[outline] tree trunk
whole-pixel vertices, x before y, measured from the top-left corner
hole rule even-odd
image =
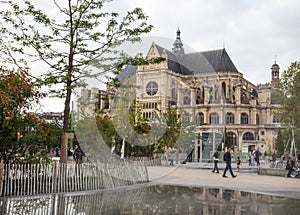
[[[176,164],[180,163],[179,162],[179,147],[177,142],[176,144]]]
[[[63,135],[62,136],[61,142],[60,153],[60,162],[63,163],[67,163],[67,158],[68,142],[68,132],[64,131]]]
[[[169,166],[169,149],[167,146],[166,151],[166,166]]]

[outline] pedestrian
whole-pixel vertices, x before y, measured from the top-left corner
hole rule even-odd
[[[289,157],[287,162],[286,169],[287,171],[288,169],[287,177],[291,177],[291,175],[292,171],[296,170],[295,165],[295,163],[291,157]]]
[[[74,153],[73,155],[76,162],[76,164],[82,164],[83,162],[83,156],[85,156],[85,154],[81,148],[79,144],[76,144],[75,151],[74,149]]]
[[[250,153],[250,166],[254,166],[254,153],[252,150]]]
[[[55,153],[55,157],[59,157],[60,155],[59,154],[60,150],[59,145],[55,145],[57,146],[54,148]]]
[[[260,166],[260,158],[261,154],[258,149],[255,151],[254,158],[255,156],[255,160],[257,164],[257,166]]]
[[[226,178],[228,178],[228,176],[226,176],[227,169],[228,171],[229,169],[231,176],[234,178],[238,176],[236,175],[234,175],[232,170],[231,163],[231,149],[229,146],[227,149],[227,152],[224,153],[223,159],[226,163],[226,167],[223,173],[223,177]]]
[[[237,171],[239,172],[241,164],[241,161],[239,155],[237,158]]]
[[[272,161],[276,162],[274,161],[276,161],[276,157],[275,152],[273,152],[272,157]]]
[[[251,166],[251,151],[248,155],[248,158],[249,166]]]
[[[218,163],[219,161],[219,154],[217,150],[216,150],[214,154],[213,153],[214,166],[214,170],[213,168],[212,172],[213,174],[216,170],[216,173],[219,173]]]

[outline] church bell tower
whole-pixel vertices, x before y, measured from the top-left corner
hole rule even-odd
[[[272,87],[276,87],[274,88],[278,87],[279,77],[279,71],[280,67],[279,66],[276,62],[276,59],[275,61],[271,68],[271,72],[272,76],[271,83]]]

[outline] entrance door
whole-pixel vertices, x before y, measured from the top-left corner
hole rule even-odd
[[[255,145],[249,145],[248,148],[249,153],[250,151],[255,150]]]

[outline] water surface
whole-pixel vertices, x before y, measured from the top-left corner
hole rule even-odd
[[[78,214],[83,215],[87,214],[91,215],[98,214],[114,215],[119,214],[166,214],[179,215],[186,214],[193,215],[191,214],[227,215],[236,215],[273,214],[277,215],[286,214],[299,214],[300,206],[300,199],[294,199],[283,197],[225,189],[164,185],[136,185],[138,186],[125,187],[116,189],[85,193],[59,194],[17,198],[9,198],[1,199],[1,207],[0,214],[36,214],[67,215]]]

